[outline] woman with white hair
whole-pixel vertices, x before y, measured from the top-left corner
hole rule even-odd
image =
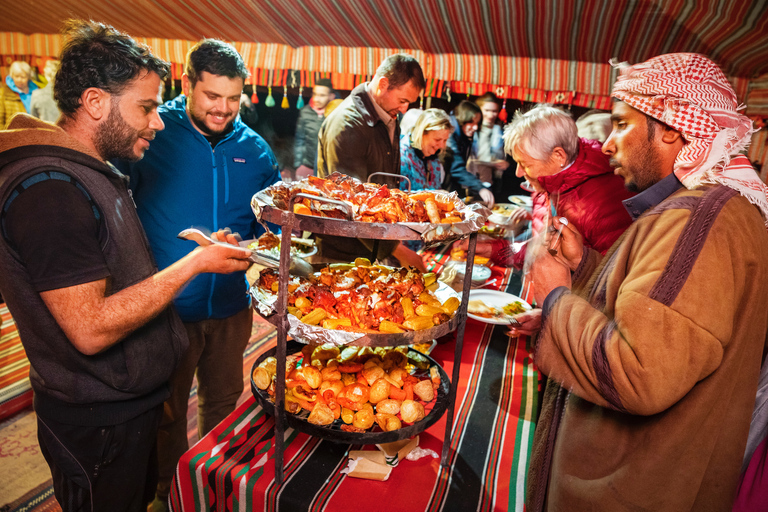
[[[39,87],[31,81],[31,67],[28,63],[21,61],[14,61],[10,66],[9,73],[0,89],[0,128],[4,128],[14,114],[21,112],[29,112],[32,91]]]
[[[547,221],[554,216],[563,217],[583,236],[584,245],[604,254],[631,223],[631,218],[622,201],[635,195],[624,188],[624,179],[615,175],[607,157],[602,153],[599,141],[578,138],[576,125],[570,114],[554,106],[541,104],[524,113],[518,111],[504,133],[505,151],[518,163],[516,175],[525,178],[534,190],[532,213],[520,208],[515,214],[516,219],[531,220],[532,233],[541,234],[548,228]],[[478,244],[478,254],[490,256],[496,263],[522,267],[526,244],[512,246],[505,240],[496,247],[486,244]]]
[[[444,178],[444,169],[438,158],[440,151],[445,149],[447,141],[451,134],[452,128],[449,115],[441,109],[427,109],[419,114],[409,128],[407,125],[400,137],[401,175],[411,179],[411,190],[432,189],[439,189]],[[400,185],[400,189],[407,190],[407,183],[403,180]],[[416,114],[411,114],[410,120]]]

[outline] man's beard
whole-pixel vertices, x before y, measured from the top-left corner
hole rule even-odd
[[[139,160],[144,156],[135,154],[134,147],[140,136],[139,132],[131,127],[122,117],[119,110],[118,102],[112,99],[110,103],[110,112],[105,122],[100,126],[95,138],[94,143],[98,152],[105,160],[118,159],[133,161]]]
[[[208,136],[214,136],[228,133],[233,127],[234,122],[237,116],[234,116],[225,126],[222,130],[215,131],[205,124],[204,117],[199,117],[194,110],[193,105],[190,105],[189,112],[189,117],[198,129]],[[212,112],[212,114],[220,114],[217,112]]]
[[[659,181],[660,170],[662,165],[660,156],[658,150],[651,142],[645,141],[635,154],[627,159],[632,161],[632,165],[628,166],[619,162],[613,158],[610,159],[610,165],[614,167],[621,167],[630,177],[629,181],[625,181],[625,188],[633,193],[641,192],[649,188]]]

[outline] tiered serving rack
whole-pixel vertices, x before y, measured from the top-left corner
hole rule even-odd
[[[254,395],[267,412],[274,414],[275,464],[275,480],[280,485],[283,481],[284,432],[286,421],[292,428],[334,442],[360,444],[383,443],[412,437],[434,424],[447,408],[446,428],[440,464],[447,465],[455,407],[456,389],[454,383],[458,382],[467,313],[468,300],[477,239],[477,231],[469,234],[469,245],[467,253],[467,268],[463,284],[463,292],[458,310],[450,321],[429,329],[398,334],[367,334],[349,345],[356,346],[401,346],[434,339],[456,330],[456,339],[454,363],[450,383],[444,370],[429,357],[430,364],[437,365],[441,378],[441,385],[438,390],[436,402],[429,414],[423,420],[395,431],[355,433],[310,424],[304,419],[286,413],[284,406],[285,396],[286,363],[289,326],[287,308],[291,238],[291,232],[297,229],[314,233],[344,237],[380,240],[421,240],[421,234],[402,224],[370,223],[341,219],[293,214],[293,202],[303,198],[341,205],[342,209],[348,209],[347,203],[305,194],[296,194],[291,200],[289,212],[272,206],[262,206],[260,219],[281,226],[281,245],[278,283],[279,287],[274,317],[270,320],[277,325],[277,345],[274,351],[263,355],[253,366],[257,366],[266,356],[274,355],[277,359],[274,406],[252,382]],[[373,254],[377,252],[378,243],[374,243]]]

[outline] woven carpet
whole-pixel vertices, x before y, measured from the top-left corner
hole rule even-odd
[[[52,512],[61,510],[54,497],[49,469],[37,445],[36,419],[34,413],[30,408],[19,413],[0,424],[0,464],[3,469],[3,476],[0,480],[0,512]],[[238,406],[251,394],[249,377],[251,368],[262,347],[272,336],[275,327],[255,314],[251,338],[244,354],[243,365],[244,391],[238,402]],[[190,446],[197,442],[197,384],[195,380],[190,393],[188,413],[188,433]]]

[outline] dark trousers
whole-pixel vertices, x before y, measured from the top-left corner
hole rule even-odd
[[[212,319],[195,322],[185,322],[190,345],[171,378],[171,395],[164,405],[164,412],[158,436],[159,481],[156,495],[161,500],[166,502],[179,459],[189,449],[187,423],[187,415],[190,390],[195,374],[198,380],[198,434],[200,439],[231,413],[244,389],[243,374],[243,354],[250,338],[253,322],[253,310],[247,308],[225,319]]]
[[[95,512],[102,511],[145,511],[148,503],[153,499],[157,480],[157,462],[156,439],[162,413],[162,403],[152,409],[126,422],[114,425],[98,427],[88,427],[64,424],[38,416],[38,438],[41,450],[51,470],[55,496],[64,512],[77,511]]]

